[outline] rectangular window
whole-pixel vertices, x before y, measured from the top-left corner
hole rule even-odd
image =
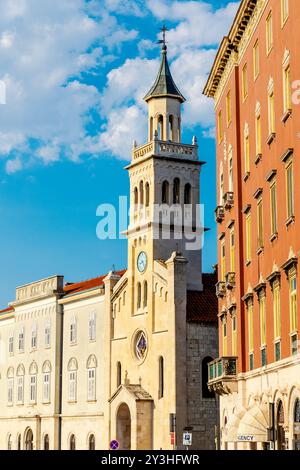
[[[256,118],[256,155],[261,155],[262,153],[262,136],[261,121],[261,117],[259,114]]]
[[[248,75],[247,64],[245,64],[242,70],[242,92],[243,100],[245,100],[247,98],[248,94]]]
[[[258,77],[260,69],[259,52],[259,44],[258,40],[257,40],[254,46],[253,53],[253,61],[254,75],[254,79],[256,79]]]
[[[23,404],[24,402],[24,376],[19,376],[17,380],[17,400],[18,404]]]
[[[281,345],[280,341],[279,341],[275,343],[275,361],[279,361],[281,358]]]
[[[32,403],[36,403],[37,397],[37,376],[35,375],[31,375],[30,378],[30,402]]]
[[[245,169],[245,174],[249,173],[250,171],[250,140],[249,135],[245,135],[244,140],[244,151]]]
[[[275,340],[280,338],[281,332],[281,323],[280,302],[280,285],[278,281],[274,284],[273,289],[273,305],[274,325],[274,336]]]
[[[233,315],[232,320],[232,354],[233,356],[237,356],[237,322],[236,315]]]
[[[19,352],[24,352],[24,328],[21,328],[20,332],[19,333],[19,345],[18,343],[19,348]]]
[[[288,18],[289,14],[289,0],[281,0],[281,18],[282,26],[284,25]]]
[[[270,190],[271,208],[271,235],[273,235],[277,234],[277,192],[276,183],[275,183],[271,186]]]
[[[264,244],[264,234],[263,215],[263,203],[261,198],[258,202],[257,206],[257,210],[258,228],[258,249],[259,249],[263,248]]]
[[[292,90],[291,81],[290,70],[290,66],[287,66],[283,71],[283,84],[284,104],[284,112],[286,112],[292,109]]]
[[[91,368],[89,369],[88,370],[88,401],[95,401],[96,399],[96,370],[95,368]]]
[[[289,277],[290,299],[290,332],[293,333],[297,331],[298,324],[297,319],[297,285],[296,272],[292,272]]]
[[[37,347],[37,327],[35,324],[32,328],[31,343],[31,347],[32,349],[36,349]]]
[[[266,23],[266,44],[267,54],[269,54],[273,46],[273,29],[272,12],[270,12],[267,18]]]
[[[226,112],[227,126],[229,126],[231,122],[232,118],[231,105],[231,92],[230,90],[227,94],[226,99]]]
[[[297,334],[291,336],[291,352],[293,356],[298,354],[298,339]]]
[[[261,346],[265,346],[266,342],[266,300],[265,293],[261,293],[259,296],[259,307],[260,327],[260,342]]]
[[[14,351],[14,334],[11,332],[9,336],[9,337],[8,347],[9,355],[13,355]]]
[[[48,372],[46,373],[44,373],[43,380],[43,402],[49,403],[50,401],[50,373]]]
[[[294,216],[294,179],[293,166],[293,162],[290,162],[286,168],[286,184],[287,204],[287,218],[289,219]]]
[[[251,248],[252,250],[251,241],[251,214],[249,213],[246,218],[246,261],[249,262],[251,261]]]
[[[74,316],[71,320],[70,329],[70,342],[72,343],[76,343],[77,339],[77,322],[75,317]]]
[[[223,319],[222,327],[223,339],[223,356],[227,356],[227,324],[226,319]]]
[[[51,343],[51,324],[50,320],[48,320],[46,321],[45,330],[45,347],[48,348],[50,347]]]
[[[266,349],[265,347],[261,349],[261,366],[263,367],[267,365],[267,358]]]
[[[69,401],[76,401],[77,389],[77,372],[75,371],[70,371],[69,374]]]
[[[253,304],[251,301],[248,306],[248,335],[249,349],[249,353],[253,352],[254,347],[253,332]]]
[[[224,240],[221,244],[221,282],[223,282],[225,281],[226,269],[226,259],[225,242]]]
[[[95,341],[96,337],[96,317],[95,312],[91,312],[89,316],[89,341]]]
[[[249,369],[252,370],[254,369],[254,355],[252,352],[249,356]]]
[[[218,142],[221,143],[223,138],[223,126],[222,115],[222,111],[219,111],[218,116]]]
[[[233,274],[235,271],[235,234],[233,229],[230,233],[230,270]]]
[[[275,103],[274,92],[270,92],[268,96],[268,107],[269,127],[269,135],[274,134],[275,134]]]
[[[233,192],[233,164],[232,149],[229,154],[228,174],[229,182],[229,191],[232,192]]]
[[[13,403],[13,397],[14,383],[14,379],[12,378],[8,378],[8,396],[7,394],[8,400],[8,405],[12,405]]]

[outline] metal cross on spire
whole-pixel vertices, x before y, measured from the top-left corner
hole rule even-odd
[[[162,44],[162,49],[165,50],[167,49],[166,42],[166,32],[168,32],[169,31],[165,24],[164,24],[162,28],[160,30],[163,34],[163,39],[158,41],[158,44]]]

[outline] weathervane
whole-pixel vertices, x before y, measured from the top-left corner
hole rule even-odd
[[[163,33],[163,39],[158,41],[158,44],[162,44],[162,49],[165,50],[167,49],[166,42],[166,31],[167,33],[169,31],[165,24],[164,26],[159,30]]]

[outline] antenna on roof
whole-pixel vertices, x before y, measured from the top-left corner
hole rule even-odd
[[[112,267],[112,272],[115,273],[115,264],[113,264]]]

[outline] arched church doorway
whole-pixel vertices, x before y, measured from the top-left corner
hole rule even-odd
[[[278,404],[277,411],[277,449],[280,450],[285,450],[286,446],[285,434],[284,425],[284,410],[282,401],[280,400]]]
[[[131,417],[129,407],[124,403],[120,405],[117,414],[117,440],[119,441],[121,450],[131,450]]]
[[[29,450],[27,451],[33,450],[33,433],[31,429],[30,428],[26,431],[25,438],[25,450]]]

